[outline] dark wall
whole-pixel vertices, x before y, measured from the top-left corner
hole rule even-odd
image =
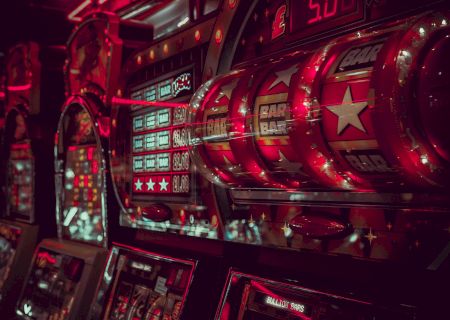
[[[59,10],[48,7],[39,6],[38,3],[45,3],[45,0],[41,1],[18,0],[12,1],[0,1],[0,52],[6,53],[10,46],[19,41],[32,40],[45,45],[58,45],[65,44],[69,36],[72,25],[67,19],[64,11]]]

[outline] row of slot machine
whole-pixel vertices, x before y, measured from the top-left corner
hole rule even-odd
[[[238,320],[299,319],[306,320],[379,319],[448,319],[446,301],[449,295],[450,212],[449,177],[450,145],[448,129],[450,74],[446,55],[450,50],[450,9],[448,1],[322,0],[239,0],[209,1],[153,1],[121,7],[115,1],[103,2],[76,26],[65,48],[25,43],[12,47],[6,61],[5,114],[1,151],[2,215],[0,222],[0,305],[10,319],[137,319],[160,320],[195,319]]]

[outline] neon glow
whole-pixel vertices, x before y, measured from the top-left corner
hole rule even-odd
[[[29,90],[31,88],[31,84],[25,84],[27,85],[13,86],[7,86],[7,89],[10,91],[22,91]]]
[[[319,33],[323,31],[331,30],[339,25],[342,25],[356,21],[363,18],[363,1],[353,0],[300,0],[298,1],[293,1],[290,7],[291,21],[292,31],[298,31],[305,35],[310,35]]]

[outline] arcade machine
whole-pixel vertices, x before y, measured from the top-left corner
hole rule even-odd
[[[210,254],[220,255],[220,245],[203,240],[221,238],[218,216],[206,208],[215,208],[214,196],[201,186],[210,184],[197,173],[190,159],[187,143],[187,105],[195,89],[199,87],[208,45],[218,12],[219,1],[166,1],[144,15],[142,21],[154,27],[155,40],[147,47],[134,53],[125,63],[121,77],[121,85],[114,100],[111,126],[110,149],[111,168],[116,195],[121,206],[120,223],[122,227],[113,240],[128,246],[137,247],[150,252],[145,263],[156,269],[155,261],[168,261],[161,264],[161,273],[165,279],[165,291],[187,298],[173,304],[169,298],[160,315],[146,313],[145,319],[207,319],[215,310],[214,302],[205,304],[204,293],[210,291],[212,296],[219,298],[221,286],[214,274],[220,267],[220,261]],[[117,310],[119,301],[123,301],[120,313],[126,318],[139,317],[153,302],[140,311],[135,306],[134,290],[145,288],[145,294],[152,302],[155,294],[160,295],[158,284],[143,277],[135,277],[130,284],[123,284],[121,264],[112,262],[118,257],[112,256],[99,289],[96,310],[102,309],[102,318],[120,319],[118,312],[111,316],[112,309]],[[138,7],[131,7],[129,11],[121,10],[124,18],[135,12],[141,12]],[[183,278],[194,271],[194,279],[191,286]],[[124,251],[119,244],[111,250],[120,252]],[[139,272],[127,265],[127,272]],[[173,283],[173,270],[177,270],[175,279],[181,278]],[[180,263],[180,259],[189,265],[189,269]],[[127,254],[132,255],[137,254],[130,250]],[[92,319],[97,318],[99,310]]]
[[[66,62],[66,97],[53,142],[55,158],[50,161],[55,167],[56,215],[58,239],[44,239],[37,247],[15,312],[20,318],[33,319],[85,319],[87,315],[100,274],[104,267],[107,255],[108,235],[111,226],[106,217],[114,218],[114,202],[108,189],[107,160],[107,138],[109,134],[109,111],[108,106],[112,92],[115,88],[122,57],[123,36],[143,35],[140,28],[130,25],[120,25],[117,16],[107,13],[94,13],[78,25],[68,41],[68,58]],[[128,45],[137,45],[132,41]],[[145,36],[150,32],[146,29]]]
[[[450,70],[445,62],[450,46],[449,1],[265,0],[224,2],[213,32],[204,69],[204,84],[194,95],[190,103],[189,116],[191,159],[204,177],[215,184],[215,195],[224,229],[223,238],[233,253],[225,256],[224,263],[229,263],[230,270],[215,319],[446,319],[450,316],[445,300],[448,294],[450,235],[449,179],[448,100]]]
[[[56,230],[54,215],[54,201],[52,171],[52,145],[60,105],[64,98],[64,89],[61,83],[63,74],[64,52],[60,47],[44,47],[32,42],[18,44],[10,49],[6,64],[6,73],[7,79],[6,88],[7,106],[1,160],[3,192],[5,196],[3,211],[6,217],[0,221],[0,300],[4,310],[13,312],[15,302],[19,294],[38,239],[54,235]]]

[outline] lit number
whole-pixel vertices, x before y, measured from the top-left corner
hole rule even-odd
[[[184,175],[180,176],[179,175],[175,175],[174,177],[173,175],[173,191],[176,193],[188,193],[189,191],[189,177],[188,175]]]
[[[336,15],[337,9],[337,0],[326,0],[325,3],[324,13],[324,17],[328,18],[329,17],[334,17],[332,16]],[[332,3],[332,5],[329,4]],[[331,11],[330,9],[331,6]]]
[[[338,0],[328,0],[322,1],[323,8],[320,2],[316,0],[309,0],[309,9],[314,12],[314,17],[310,18],[307,23],[309,24],[313,24],[325,18],[329,18],[334,17],[337,13],[339,3]],[[342,0],[340,3],[340,8],[342,13],[351,10],[355,9],[355,0]]]
[[[286,5],[282,5],[277,9],[272,27],[272,39],[274,39],[284,34],[285,30],[285,23]]]
[[[173,135],[173,147],[176,148],[181,147],[185,147],[187,143],[186,142],[187,134],[186,129],[182,128],[184,129],[178,130],[174,130]]]
[[[181,153],[174,153],[173,156],[173,170],[176,171],[188,171],[189,169],[189,156],[188,152],[183,152]]]
[[[319,3],[314,3],[314,0],[309,0],[309,9],[314,10],[315,12],[315,16],[312,18],[308,20],[308,24],[312,24],[322,19],[321,14],[321,8]]]

